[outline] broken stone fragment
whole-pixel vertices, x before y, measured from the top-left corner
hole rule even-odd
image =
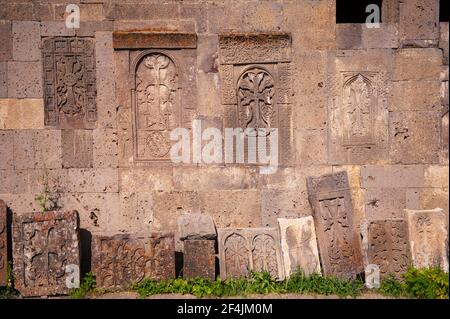
[[[216,229],[212,217],[206,214],[198,213],[193,214],[185,214],[178,218],[178,229],[181,242],[185,240],[215,239],[217,236]]]

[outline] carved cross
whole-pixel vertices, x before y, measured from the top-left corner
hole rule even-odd
[[[367,83],[365,83],[364,78],[360,75],[358,75],[358,78],[349,85],[348,90],[348,113],[352,116],[353,122],[353,126],[352,130],[355,134],[360,135],[364,135],[366,128],[364,122],[364,117],[370,113],[370,95],[369,88]]]

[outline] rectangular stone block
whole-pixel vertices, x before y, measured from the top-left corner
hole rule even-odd
[[[2,170],[9,169],[13,169],[14,167],[13,154],[14,153],[9,150],[13,150],[14,140],[14,131],[6,130],[0,130],[0,155],[1,153],[0,168]]]
[[[231,278],[237,278],[248,277],[250,271],[263,272],[267,272],[274,278],[282,281],[285,277],[278,228],[226,228],[222,229],[218,229],[218,241],[220,265],[220,276],[222,281]]]
[[[443,51],[443,64],[445,65],[449,65],[449,23],[447,22],[441,22],[440,25],[440,31],[439,46]]]
[[[368,220],[378,220],[392,218],[402,218],[404,208],[410,208],[419,207],[420,203],[421,188],[368,188],[364,195],[364,201],[365,215]]]
[[[424,166],[420,165],[388,165],[384,166],[366,165],[361,168],[361,188],[402,188],[415,187],[419,188],[424,186]]]
[[[80,262],[79,229],[78,213],[74,211],[54,211],[42,213],[15,214],[13,218],[13,251],[15,288],[24,296],[43,296],[69,293],[71,289],[67,284],[71,277],[78,281]]]
[[[75,36],[76,30],[75,28],[67,28],[65,24],[65,21],[42,21],[41,24],[41,36],[44,37],[66,37]]]
[[[216,238],[217,235],[213,219],[207,214],[195,213],[193,214],[184,214],[178,218],[178,228],[179,236],[180,240],[195,240],[208,239],[212,240]]]
[[[440,49],[436,48],[407,48],[398,50],[394,53],[392,81],[417,81],[422,80],[435,81],[439,79],[442,62],[442,53]]]
[[[420,268],[439,267],[446,272],[449,272],[448,255],[448,217],[440,207],[432,210],[405,210],[408,226],[409,241],[411,252],[413,267]]]
[[[8,86],[7,69],[7,62],[0,62],[0,98],[5,98],[8,96],[7,91]]]
[[[8,61],[8,97],[13,98],[43,98],[42,72],[42,67],[40,62],[24,62]]]
[[[390,89],[390,96],[391,100],[389,106],[390,111],[430,111],[441,110],[440,92],[441,86],[440,81],[436,79],[435,81],[404,81],[392,82],[392,85]]]
[[[14,61],[39,61],[41,56],[40,49],[40,23],[32,21],[13,21],[12,25],[13,47],[13,57]]]
[[[363,271],[363,265],[361,245],[359,237],[353,216],[353,206],[347,173],[344,171],[333,174],[325,175],[318,177],[308,177],[307,181],[308,197],[312,208],[322,265],[323,272],[325,276],[333,276],[344,278],[352,278]]]
[[[389,154],[392,162],[396,164],[410,164],[433,163],[439,163],[440,137],[440,112],[436,111],[412,112],[390,112],[389,123],[390,130],[389,134],[390,144]]]
[[[157,48],[161,49],[180,48],[186,48],[195,49],[197,46],[197,37],[195,33],[160,32],[138,31],[113,31],[113,45],[114,49],[140,49]]]
[[[183,278],[188,279],[193,279],[197,277],[207,279],[211,281],[215,281],[215,240],[185,240],[184,243],[183,266]]]
[[[7,247],[7,207],[4,201],[0,199],[0,286],[7,286],[7,262],[8,264]]]
[[[165,20],[176,20],[179,16],[178,3],[174,2],[164,3],[144,3],[140,3],[138,11],[135,3],[114,3],[110,4],[105,13],[107,19],[120,20]]]
[[[367,49],[376,48],[399,48],[399,39],[398,24],[390,23],[386,23],[384,21],[381,23],[379,28],[366,28],[364,25],[362,28],[362,47]]]
[[[402,46],[405,46],[417,44],[413,40],[437,40],[439,36],[439,0],[407,0],[409,1],[400,2],[399,7],[399,22]]]
[[[139,282],[145,278],[150,278],[158,281],[171,279],[175,278],[175,259],[174,238],[173,234],[153,234],[149,236],[144,236],[124,234],[110,236],[94,235],[91,243],[92,259],[92,271],[96,277],[97,287],[108,288],[128,288],[130,284]]]
[[[44,108],[42,99],[0,99],[0,129],[44,129]]]
[[[344,50],[361,48],[362,44],[362,29],[366,28],[360,24],[354,24],[347,23],[343,24],[336,24],[336,48]]]
[[[118,192],[118,170],[110,168],[99,169],[72,168],[63,170],[59,177],[61,184],[61,192],[84,193],[114,193]]]
[[[0,20],[33,20],[34,15],[33,4],[31,1],[4,1],[0,7]]]
[[[386,219],[372,221],[368,224],[367,233],[367,260],[368,264],[374,264],[378,266],[380,271],[380,278],[385,278],[392,274],[398,279],[401,279],[401,275],[407,271],[410,266],[410,252],[408,242],[408,233],[406,221],[403,219]]]
[[[0,20],[0,43],[2,44],[0,47],[0,61],[7,61],[12,59],[12,30],[11,23],[10,21],[6,21]]]
[[[314,221],[312,216],[306,216],[308,217],[290,219],[282,218],[278,219],[280,231],[281,246],[283,254],[284,268],[286,277],[288,278],[297,271],[301,271],[308,276],[314,273],[321,274],[321,269],[314,225]]]
[[[93,141],[92,130],[81,130],[65,129],[61,131],[62,153],[62,168],[93,168]]]
[[[118,167],[118,138],[116,129],[97,129],[93,131],[93,166],[101,168],[104,167]]]

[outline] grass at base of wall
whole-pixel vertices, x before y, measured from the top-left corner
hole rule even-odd
[[[6,282],[6,286],[4,287],[0,287],[0,299],[10,299],[17,298],[19,295],[18,291],[14,289],[14,276],[13,272],[12,263],[8,261],[7,265]]]

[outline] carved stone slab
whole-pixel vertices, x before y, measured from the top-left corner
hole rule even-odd
[[[15,287],[23,296],[43,296],[69,293],[70,289],[66,283],[67,278],[76,274],[68,272],[67,267],[76,268],[80,266],[79,223],[78,213],[74,211],[53,211],[42,213],[31,213],[13,216],[13,255],[14,265]]]
[[[312,207],[322,267],[323,272],[325,276],[335,276],[343,278],[351,278],[363,271],[363,265],[361,245],[360,240],[353,221],[353,209],[347,174],[344,170],[343,172],[321,176],[316,178],[310,177],[307,178],[307,187],[309,200]]]
[[[391,274],[400,279],[402,274],[405,273],[410,265],[410,253],[408,243],[408,234],[406,220],[400,219],[388,219],[384,220],[376,220],[368,222],[367,237],[368,235],[367,258],[368,264],[374,264],[378,266],[380,271],[380,278],[383,278]]]
[[[7,282],[7,277],[6,279],[7,271],[7,207],[4,201],[0,199],[0,286],[6,286]]]
[[[168,48],[197,48],[197,37],[195,33],[162,32],[132,31],[115,31],[113,34],[113,45],[114,49],[129,49]]]
[[[152,236],[140,237],[127,234],[117,234],[119,235],[107,236],[94,235],[91,243],[92,259],[92,271],[96,277],[96,283],[98,287],[109,288],[127,288],[130,284],[138,282],[145,278],[151,278],[157,280],[175,278],[175,260],[174,237],[172,234],[160,235],[162,234],[153,234]]]
[[[218,229],[219,250],[220,262],[220,273],[221,279],[247,277],[251,271],[261,272],[266,271],[273,277],[283,281],[285,277],[278,229],[274,228],[239,228],[237,229]]]
[[[45,125],[54,126],[61,128],[80,128],[89,129],[94,128],[97,118],[95,68],[94,43],[92,39],[70,37],[58,37],[54,38],[44,38],[42,46],[42,54],[44,81]]]
[[[279,218],[278,222],[280,230],[281,246],[283,254],[283,260],[286,277],[288,277],[292,274],[301,269],[305,275],[309,275],[313,273],[320,273],[321,271],[313,217],[308,215],[307,217],[291,219]]]
[[[184,243],[183,268],[183,277],[187,279],[192,279],[196,277],[204,278],[213,281],[215,280],[215,240],[185,240]]]
[[[203,239],[216,239],[217,235],[216,229],[212,217],[206,214],[200,214],[185,214],[178,218],[178,228],[180,240]]]
[[[438,208],[431,210],[405,210],[406,217],[408,222],[409,241],[413,266],[417,268],[438,267],[447,272],[449,271],[448,258],[448,252],[446,246],[448,243],[448,231],[446,225],[448,218],[442,209]]]

